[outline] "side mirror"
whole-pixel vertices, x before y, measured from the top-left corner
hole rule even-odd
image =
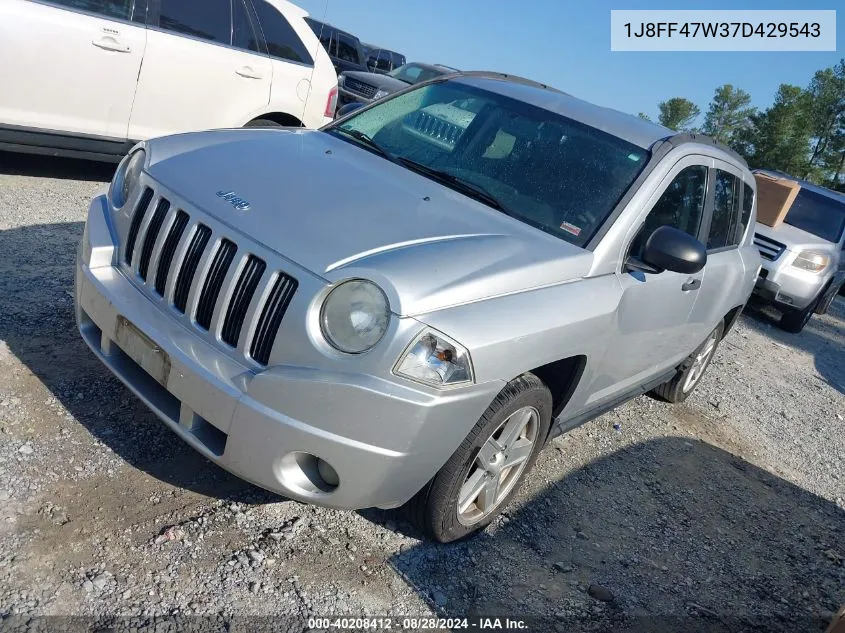
[[[337,110],[335,117],[337,119],[341,118],[347,115],[364,106],[364,104],[359,102],[351,102],[346,104]]]
[[[676,228],[669,226],[662,226],[655,230],[647,240],[640,258],[629,258],[628,264],[630,268],[650,273],[658,273],[666,270],[683,274],[693,274],[702,270],[706,263],[707,259],[706,247],[699,240]]]

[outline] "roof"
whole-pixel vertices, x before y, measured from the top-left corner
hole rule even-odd
[[[409,61],[404,65],[411,65],[420,67],[427,70],[437,71],[447,73],[452,73],[459,72],[458,70],[444,65],[438,64],[433,64],[413,61]]]
[[[759,173],[778,178],[789,180],[800,184],[802,189],[806,189],[834,200],[841,203],[845,203],[845,194],[830,189],[790,175],[777,170],[754,169],[752,173]]]
[[[473,72],[460,74],[454,80],[510,97],[570,118],[623,139],[644,149],[648,149],[656,142],[675,135],[674,130],[623,112],[593,104],[548,86],[524,78],[498,73]]]
[[[356,36],[350,32],[346,30],[324,21],[315,18],[309,15],[305,17],[305,21],[319,25],[323,27],[327,27],[336,31],[343,34],[347,35],[356,40],[360,43],[360,39]]]

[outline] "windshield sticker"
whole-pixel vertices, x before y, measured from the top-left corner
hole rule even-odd
[[[574,236],[578,236],[581,232],[582,229],[568,222],[562,222],[559,228],[573,235]]]
[[[626,157],[630,160],[635,162],[639,162],[641,159],[641,155],[635,153],[631,153]]]

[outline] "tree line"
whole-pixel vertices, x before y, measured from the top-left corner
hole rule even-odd
[[[709,104],[700,129],[694,125],[702,113],[696,104],[684,97],[675,97],[659,103],[658,123],[677,131],[701,132],[731,147],[746,159],[751,167],[781,171],[845,193],[845,58],[834,66],[817,71],[806,88],[788,84],[780,84],[771,107],[761,110],[751,106],[751,96],[745,91],[730,84],[719,86]],[[645,113],[639,113],[640,118],[650,119]]]

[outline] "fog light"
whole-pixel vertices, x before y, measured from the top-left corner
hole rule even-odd
[[[316,496],[333,492],[339,484],[339,477],[335,469],[326,461],[306,452],[292,452],[284,456],[281,461],[279,475],[282,482],[289,488],[305,496]]]
[[[775,296],[776,301],[790,305],[793,305],[794,302],[793,302],[792,298],[779,292],[778,294],[777,292],[776,297]]]

